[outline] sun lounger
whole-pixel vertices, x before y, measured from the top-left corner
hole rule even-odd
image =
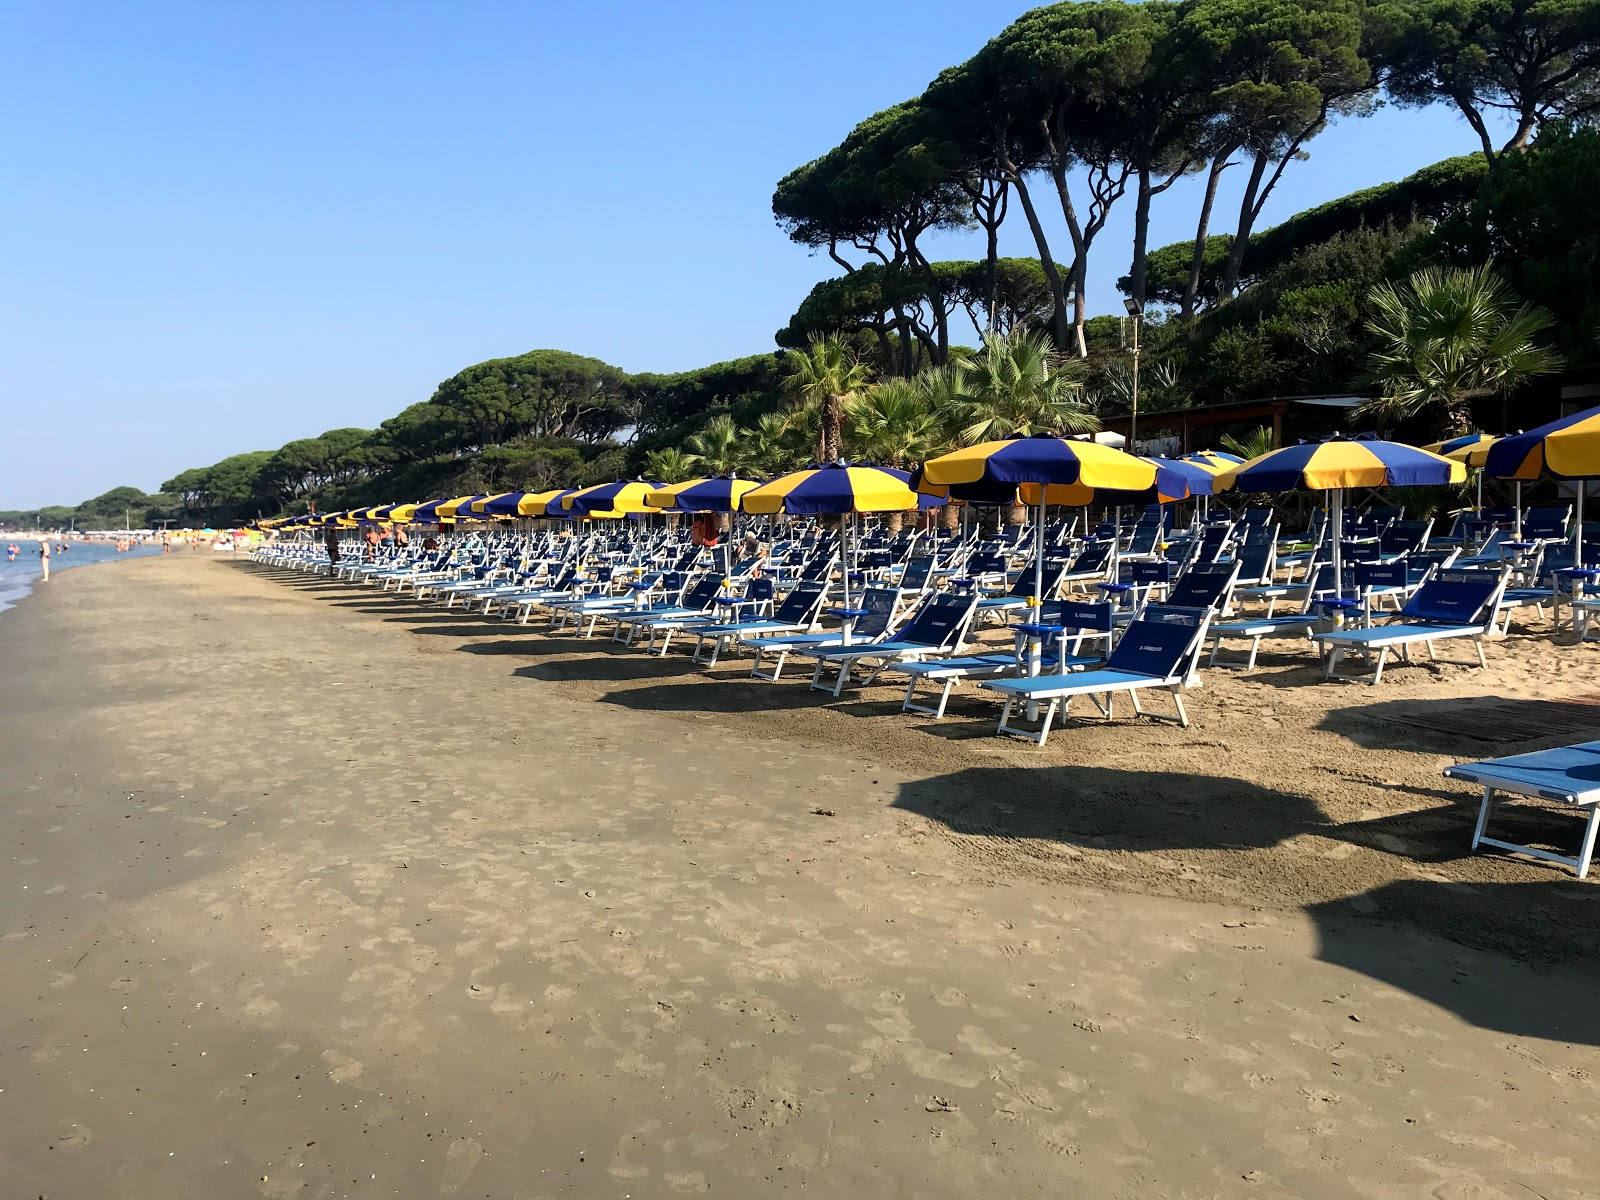
[[[768,619],[724,622],[692,629],[697,640],[692,660],[709,668],[715,666],[720,656],[734,643],[745,639],[777,637],[784,634],[802,634],[814,627],[829,586],[823,581],[804,581],[794,586]]]
[[[1103,668],[1072,674],[983,682],[978,686],[1001,693],[1007,698],[996,732],[1018,735],[1043,746],[1058,709],[1065,719],[1072,699],[1087,695],[1107,720],[1113,719],[1115,694],[1126,692],[1136,714],[1187,726],[1189,720],[1180,695],[1193,676],[1209,619],[1208,612],[1196,626],[1176,621],[1137,620],[1129,625]],[[1148,690],[1167,691],[1173,698],[1177,716],[1146,712],[1140,705],[1138,692]],[[1013,708],[1032,709],[1044,705],[1043,719],[1037,732],[1010,724]]]
[[[897,589],[883,587],[867,587],[860,595],[859,608],[834,610],[829,614],[840,618],[850,626],[848,639],[843,629],[824,633],[784,635],[769,637],[740,638],[741,644],[753,650],[756,656],[750,674],[776,683],[789,656],[802,649],[841,645],[848,643],[870,643],[886,640],[895,626],[898,595]],[[762,671],[762,660],[767,655],[773,656],[774,661],[770,671]]]
[[[1481,641],[1491,630],[1508,575],[1502,571],[1486,579],[1456,580],[1432,578],[1425,581],[1389,623],[1368,628],[1315,632],[1312,636],[1328,653],[1326,679],[1365,679],[1375,686],[1380,680],[1389,653],[1399,651],[1403,661],[1409,661],[1409,648],[1420,643],[1427,648],[1430,659],[1437,661],[1435,645],[1438,640],[1469,638],[1474,646],[1478,666],[1487,667]],[[1351,654],[1360,654],[1375,664],[1369,673],[1341,675],[1337,669],[1341,660]],[[1460,665],[1474,664],[1453,659]]]
[[[811,686],[813,690],[826,690],[839,697],[857,664],[863,662],[875,663],[862,684],[868,683],[891,665],[949,656],[958,652],[973,618],[977,601],[974,594],[947,594],[930,595],[892,638],[877,643],[799,648],[797,654],[817,659]],[[832,687],[825,682],[824,675],[829,666],[838,672]]]
[[[1109,603],[1058,601],[1048,602],[1035,611],[1034,620],[1013,626],[1016,642],[1013,651],[949,657],[901,664],[895,669],[909,676],[902,711],[922,713],[942,718],[952,689],[963,680],[980,680],[1066,672],[1100,664],[1105,656],[1082,654],[1084,641],[1104,640],[1108,646],[1114,635],[1113,609]],[[940,688],[938,702],[931,707],[917,700],[917,686],[925,683]]]
[[[633,621],[634,627],[647,635],[646,651],[661,657],[665,655],[675,633],[692,632],[699,628],[715,624],[725,624],[747,610],[754,614],[770,607],[774,591],[771,579],[763,577],[748,578],[742,597],[711,596],[709,601],[700,611],[691,611],[687,602],[679,612],[655,615],[642,621]],[[660,640],[659,650],[656,644],[658,636]]]
[[[1481,785],[1483,790],[1479,813],[1472,839],[1472,849],[1486,845],[1572,867],[1578,878],[1586,877],[1600,829],[1600,740],[1581,744],[1445,768],[1443,776]],[[1495,795],[1522,796],[1569,805],[1587,811],[1578,856],[1572,857],[1491,837],[1485,833]]]

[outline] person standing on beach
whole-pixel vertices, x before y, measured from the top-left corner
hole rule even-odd
[[[330,563],[337,564],[340,559],[340,554],[337,529],[333,526],[328,526],[325,531],[324,541]]]
[[[39,541],[39,552],[42,575],[41,582],[48,582],[50,574],[51,550],[49,540],[42,537]]]

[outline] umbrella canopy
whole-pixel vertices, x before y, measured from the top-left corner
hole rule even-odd
[[[561,499],[561,507],[576,516],[618,516],[654,511],[645,501],[646,495],[659,489],[663,485],[645,480],[617,480],[610,483],[598,485],[569,493]]]
[[[1464,482],[1466,468],[1460,463],[1411,446],[1385,441],[1337,439],[1280,448],[1216,475],[1214,485],[1216,492],[1234,489],[1244,492],[1281,492],[1299,489],[1333,490],[1357,487],[1430,486]]]
[[[435,517],[440,520],[451,519],[467,515],[461,511],[467,509],[473,501],[486,498],[486,494],[475,494],[456,498],[437,504],[435,511]]]
[[[416,506],[411,519],[421,522],[434,522],[443,520],[453,515],[459,506],[470,502],[474,497],[469,495],[448,499],[435,500]],[[447,508],[449,512],[440,511]]]
[[[653,509],[683,512],[711,512],[728,513],[740,511],[744,495],[760,486],[758,481],[718,476],[691,480],[660,488],[644,496],[645,503]]]
[[[1489,450],[1500,439],[1483,433],[1476,433],[1431,444],[1422,448],[1428,451],[1461,462],[1470,467],[1484,467]]]
[[[915,511],[918,507],[918,496],[908,485],[909,477],[907,473],[870,464],[848,464],[840,462],[792,472],[751,490],[743,496],[744,511],[749,513],[805,515]]]
[[[415,513],[419,506],[414,503],[387,506],[387,513],[384,519],[399,523],[404,523],[412,521]]]
[[[1180,460],[1206,468],[1216,473],[1242,463],[1246,461],[1240,456],[1218,450],[1201,450],[1182,456]]]
[[[1021,498],[1029,505],[1045,504],[1072,507],[1082,507],[1097,503],[1109,506],[1136,504],[1165,504],[1188,499],[1196,495],[1213,495],[1214,474],[1195,465],[1174,460],[1150,457],[1139,459],[1153,468],[1153,482],[1141,488],[1094,487],[1084,483],[1045,485],[1024,483],[1020,488]]]
[[[491,518],[498,515],[508,515],[504,509],[489,507],[512,497],[518,497],[522,493],[509,492],[503,493],[477,496],[456,514],[461,517]],[[511,503],[514,510],[515,501]]]
[[[1019,484],[1082,485],[1088,488],[1138,492],[1155,485],[1155,466],[1148,461],[1100,443],[1041,434],[1023,438],[987,442],[939,456],[924,465],[924,478],[930,484],[957,484],[984,481]],[[1048,503],[1068,503],[1049,498]]]
[[[1528,481],[1546,474],[1559,479],[1586,479],[1600,476],[1600,408],[1594,408],[1549,423],[1527,432],[1502,437],[1489,450],[1484,470],[1492,477]]]
[[[557,488],[535,493],[524,493],[518,502],[516,511],[518,516],[541,516],[552,515],[547,510],[553,503],[559,512],[560,507],[559,502],[561,498],[571,493],[572,489]]]

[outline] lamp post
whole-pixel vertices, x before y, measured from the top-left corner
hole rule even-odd
[[[1132,352],[1132,389],[1129,431],[1126,449],[1129,454],[1137,453],[1136,445],[1138,410],[1139,363],[1140,345],[1139,340],[1142,315],[1142,305],[1132,297],[1125,299],[1125,308],[1133,323]]]

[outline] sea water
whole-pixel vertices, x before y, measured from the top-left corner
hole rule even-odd
[[[29,593],[41,577],[38,540],[25,540],[0,534],[0,611],[7,609]],[[68,549],[64,553],[59,550],[60,542],[52,541],[51,573],[53,578],[63,570],[84,565],[161,553],[160,545],[137,547],[129,551],[117,552],[114,543],[84,542],[66,542]],[[15,562],[6,560],[5,547],[15,544],[20,549]]]

